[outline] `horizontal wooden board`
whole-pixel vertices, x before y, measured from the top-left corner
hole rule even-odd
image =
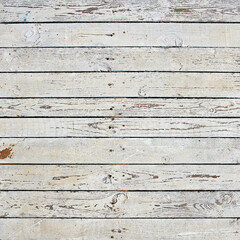
[[[197,24],[175,23],[72,23],[68,24],[64,24],[4,24],[0,25],[1,38],[0,39],[0,47],[47,47],[84,46],[163,46],[167,47],[171,46],[204,47],[240,47],[240,24]]]
[[[126,0],[106,1],[102,0],[98,1],[86,0],[79,0],[63,1],[50,0],[46,2],[36,1],[32,2],[21,0],[1,0],[0,10],[1,14],[0,21],[5,22],[33,22],[78,21],[200,21],[204,22],[211,21],[225,21],[233,22],[240,21],[240,14],[238,2],[237,0],[227,0],[223,1],[213,0],[214,1],[206,0],[201,1],[189,0],[153,0],[149,1],[141,0]]]
[[[0,97],[236,97],[240,98],[240,73],[233,73],[163,73],[156,72],[136,73],[102,73],[97,73],[17,73],[0,73]]]
[[[0,73],[0,97],[236,97],[240,98],[240,73],[163,73],[156,72],[134,73],[102,73],[17,73]]]
[[[240,117],[240,99],[158,99],[140,98],[136,99],[124,98],[108,98],[100,99],[102,98],[62,99],[57,99],[51,98],[49,99],[0,99],[0,117],[7,116],[13,117],[20,116],[76,116],[81,117],[102,116],[106,117],[123,116],[127,117],[131,116],[138,117],[198,117]]]
[[[115,239],[119,240],[121,239],[130,240],[134,239],[143,240],[149,239],[156,240],[162,239],[175,240],[200,240],[204,239],[219,240],[217,239],[226,240],[239,240],[239,229],[240,225],[239,220],[235,219],[153,219],[110,219],[102,220],[96,219],[0,219],[0,238],[4,239],[19,240],[44,240],[49,239],[53,240],[82,239],[86,240],[99,239],[104,240]]]
[[[210,166],[199,165],[189,166],[170,165],[166,166],[162,165],[146,165],[142,166],[116,165],[49,165],[0,165],[0,190],[240,190],[240,182],[239,178],[240,172],[240,165],[226,166],[223,167],[218,165]]]
[[[58,138],[35,138],[23,139],[15,138],[8,139],[0,138],[0,165],[5,163],[12,164],[22,163],[29,164],[81,164],[170,164],[207,164],[236,164],[240,163],[240,139],[236,138],[230,139],[224,139],[218,138],[214,139],[202,138],[204,139],[164,138],[159,139],[157,138],[113,138],[109,139],[99,138],[87,138],[83,139],[73,138],[64,139]]]
[[[54,218],[58,217],[69,218],[75,217],[80,218],[130,218],[134,217],[141,218],[154,218],[203,217],[209,217],[213,218],[224,217],[240,217],[240,192],[223,191],[219,192],[155,192],[129,192],[125,191],[121,192],[70,192],[60,191],[62,192],[42,191],[38,192],[32,191],[11,191],[9,192],[0,192],[0,217],[49,217]]]
[[[231,118],[185,118],[141,118],[139,119],[119,117],[120,118],[0,118],[0,137],[240,137],[240,124],[238,118],[231,119]]]
[[[46,71],[118,71],[186,71],[233,72],[239,71],[240,57],[240,48],[155,48],[151,47],[135,48],[113,48],[108,48],[4,48],[0,49],[0,72],[15,72],[28,71],[32,72],[39,71],[43,72]]]

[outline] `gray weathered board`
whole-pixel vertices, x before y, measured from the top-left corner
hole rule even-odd
[[[0,0],[0,240],[105,240],[109,239],[140,240],[240,240],[240,235],[240,84],[240,2],[236,0],[218,1],[214,0],[53,0]]]

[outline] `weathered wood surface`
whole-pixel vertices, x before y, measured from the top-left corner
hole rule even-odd
[[[240,123],[238,118],[233,119],[229,118],[138,118],[140,119],[132,118],[119,117],[117,118],[0,118],[0,137],[240,137]]]
[[[148,72],[144,73],[103,73],[100,72],[96,73],[17,73],[0,73],[0,97],[236,97],[240,98],[240,73],[185,73],[181,72],[171,73]]]
[[[239,230],[240,224],[238,219],[163,219],[91,219],[12,219],[0,219],[0,239],[13,240],[44,240],[49,239],[53,240],[82,239],[88,240],[97,239],[105,240],[114,239],[121,240],[119,239],[130,240],[136,239],[141,240],[151,239],[154,240],[164,239],[173,240],[200,240],[204,239],[219,240],[239,240]]]
[[[202,165],[186,166],[170,165],[166,166],[162,165],[141,166],[111,165],[109,166],[103,165],[31,165],[0,165],[0,190],[99,190],[177,190],[240,190],[240,181],[238,176],[240,175],[240,165],[226,166],[206,166]]]
[[[0,47],[37,47],[92,46],[163,46],[167,47],[172,46],[203,47],[240,47],[240,25],[236,24],[202,24],[170,23],[157,23],[153,24],[147,23],[72,23],[68,24],[63,24],[4,24],[0,25],[1,38],[0,39]]]
[[[141,98],[137,99],[123,98],[108,98],[100,99],[102,98],[62,99],[57,99],[51,98],[49,99],[0,99],[0,117],[7,116],[13,117],[20,116],[57,116],[62,117],[67,116],[90,117],[90,116],[111,117],[117,116],[134,117],[195,117],[240,117],[240,99],[162,99],[157,99]]]
[[[62,191],[58,192],[46,191],[16,191],[0,192],[0,193],[0,217],[45,217],[58,218],[56,217],[70,218],[74,217],[81,218],[130,218],[134,217],[141,218],[176,218],[181,217],[185,218],[190,217],[209,217],[213,218],[226,217],[240,217],[240,192],[223,191],[213,192],[198,192],[194,191],[172,192],[129,192],[125,191],[121,192],[68,192]]]
[[[81,0],[59,1],[53,0],[43,1],[7,0],[2,0],[0,7],[1,16],[0,19],[1,22],[44,22],[67,21],[71,22],[76,21],[190,21],[213,22],[217,21],[230,22],[240,22],[240,13],[238,0],[227,0],[221,1],[215,0],[211,1],[207,0],[198,1],[192,0],[153,0],[149,1],[143,0],[119,0],[115,1],[105,0],[96,1],[86,0]]]
[[[189,240],[216,239],[239,240],[240,194],[240,121],[240,9],[238,0],[217,1],[175,0],[118,0],[114,1],[106,0],[31,1],[21,0],[1,0],[0,5],[0,225],[0,240],[87,239],[150,239]]]
[[[29,164],[115,164],[236,164],[240,163],[240,139],[236,138],[230,139],[227,138],[223,139],[220,138],[212,139],[205,138],[201,139],[181,138],[143,138],[115,138],[111,139],[99,138],[87,138],[83,139],[73,138],[66,139],[58,138],[33,138],[23,139],[15,138],[8,139],[0,138],[0,164],[8,163],[9,164],[16,164],[20,163]]]
[[[189,71],[230,72],[239,71],[240,61],[240,48],[158,48],[154,47],[132,48],[123,47],[115,48],[107,48],[102,48],[4,48],[0,49],[0,72],[15,72],[28,71],[33,72],[38,71],[42,72],[47,71],[131,71]]]

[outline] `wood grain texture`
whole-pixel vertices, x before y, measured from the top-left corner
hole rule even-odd
[[[134,48],[15,48],[5,48],[0,49],[0,72],[15,72],[28,71],[32,72],[39,71],[43,72],[46,71],[116,71],[189,71],[230,72],[239,71],[240,61],[240,48],[153,48],[149,47],[139,48]]]
[[[192,0],[152,0],[148,1],[142,0],[119,0],[115,1],[107,0],[94,1],[88,0],[69,0],[71,1],[49,0],[44,2],[38,1],[10,0],[1,0],[0,10],[1,14],[0,21],[5,22],[45,22],[66,21],[70,22],[75,21],[190,21],[213,22],[217,21],[238,22],[240,21],[239,1],[235,0],[231,0],[219,1],[215,0],[211,1],[207,0],[198,1]]]
[[[117,98],[107,98],[101,99],[102,98],[65,99],[50,99],[0,99],[0,117],[7,116],[11,117],[22,116],[58,116],[62,117],[65,116],[92,117],[96,116],[105,117],[112,117],[116,116],[129,117],[199,117],[240,117],[240,99],[151,99],[147,98],[143,99]]]
[[[160,139],[156,138],[146,138],[142,139],[138,138],[115,138],[111,139],[97,138],[87,138],[83,139],[73,138],[66,139],[56,138],[43,138],[23,139],[15,138],[8,139],[0,138],[0,164],[8,163],[9,164],[16,164],[20,163],[29,164],[106,164],[222,164],[236,164],[240,163],[240,140],[236,138],[224,139],[219,138],[213,139],[204,139],[164,138]]]
[[[194,240],[239,240],[240,196],[240,121],[240,9],[238,0],[213,1],[178,0],[44,0],[0,0],[0,240],[55,240],[129,239]]]
[[[175,23],[89,23],[72,23],[68,24],[63,24],[4,24],[0,25],[1,38],[0,39],[0,47],[41,47],[88,46],[163,46],[167,47],[172,46],[197,47],[240,47],[240,25],[236,24],[197,24]]]
[[[240,73],[182,73],[161,73],[157,72],[135,73],[102,73],[97,73],[17,73],[0,73],[0,97],[236,97],[240,98]]]
[[[219,218],[220,217],[240,217],[240,192],[220,191],[222,192],[191,192],[187,191],[181,192],[129,192],[125,191],[121,192],[67,192],[63,191],[59,192],[45,191],[39,192],[29,191],[10,191],[8,192],[0,192],[0,217],[47,217],[58,218],[56,217],[70,218],[74,217],[79,218],[130,218],[134,217],[141,218],[152,218],[205,217]]]
[[[175,240],[200,240],[204,239],[219,240],[239,240],[239,229],[240,225],[239,220],[235,219],[168,219],[117,219],[63,219],[0,219],[0,239],[13,240],[44,240],[49,239],[53,240],[82,239],[86,240],[99,239],[104,240],[115,239],[119,240],[121,239],[130,240],[134,239],[143,240],[149,239],[156,240],[162,239]]]
[[[136,120],[135,118],[121,118],[0,118],[0,137],[240,137],[240,126],[239,119],[219,118],[156,118],[141,118]]]
[[[202,165],[188,166],[180,166],[172,165],[166,166],[162,165],[140,166],[112,165],[108,166],[104,165],[42,165],[38,166],[14,165],[0,165],[1,176],[0,177],[0,190],[99,190],[150,190],[240,190],[240,181],[238,177],[240,173],[240,166],[206,166]]]

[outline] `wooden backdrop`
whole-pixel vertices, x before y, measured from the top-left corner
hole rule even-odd
[[[146,240],[240,240],[240,177],[240,4],[238,0],[60,0],[0,0],[0,208],[0,240],[105,240],[109,239]]]

